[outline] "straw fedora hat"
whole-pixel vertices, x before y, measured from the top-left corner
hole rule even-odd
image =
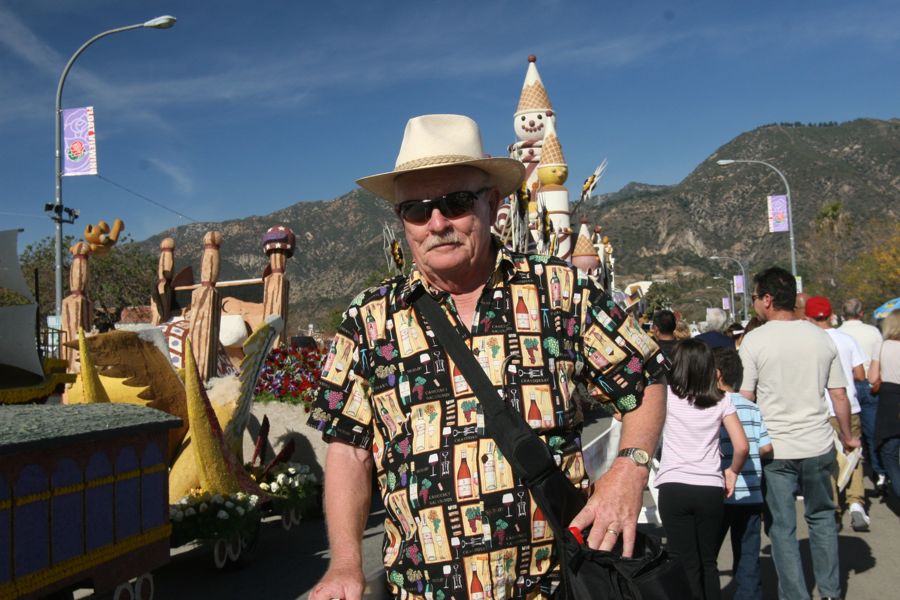
[[[439,114],[414,117],[408,121],[393,171],[378,174],[356,180],[360,186],[391,202],[396,202],[394,191],[394,180],[400,175],[410,172],[452,166],[468,165],[481,169],[490,175],[492,183],[498,188],[501,197],[511,194],[519,187],[525,176],[525,167],[522,162],[509,158],[493,158],[483,152],[481,137],[478,125],[468,117],[460,115]]]

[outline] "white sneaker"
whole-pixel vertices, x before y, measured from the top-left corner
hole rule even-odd
[[[851,526],[854,531],[869,531],[870,519],[866,513],[863,506],[860,504],[855,502],[850,505],[849,511],[851,518]]]
[[[886,478],[885,474],[878,475],[875,485],[877,491],[883,489],[886,485]]]

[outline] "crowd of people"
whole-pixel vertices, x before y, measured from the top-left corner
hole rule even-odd
[[[736,599],[762,599],[760,552],[762,526],[770,537],[780,599],[809,598],[796,536],[796,501],[802,500],[808,527],[815,580],[822,598],[841,598],[837,541],[846,514],[853,530],[864,532],[874,526],[866,510],[864,471],[866,466],[876,494],[900,496],[898,398],[900,378],[900,309],[889,314],[878,327],[865,323],[863,305],[857,298],[844,301],[839,319],[827,297],[797,294],[793,276],[780,268],[771,268],[755,275],[752,298],[755,315],[748,323],[726,326],[724,310],[710,309],[705,333],[679,340],[677,315],[667,309],[654,312],[650,331],[673,366],[668,379],[667,409],[658,475],[659,507],[670,550],[682,560],[691,579],[695,597],[707,600],[720,597],[717,555],[730,529]]]

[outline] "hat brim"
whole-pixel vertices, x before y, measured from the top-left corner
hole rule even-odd
[[[491,178],[492,184],[498,188],[501,197],[509,195],[518,189],[525,177],[526,172],[525,165],[517,159],[494,157],[423,166],[414,168],[382,173],[358,179],[356,183],[365,189],[382,198],[392,203],[396,203],[394,187],[394,181],[401,175],[414,172],[442,169],[452,166],[472,166],[486,172]]]

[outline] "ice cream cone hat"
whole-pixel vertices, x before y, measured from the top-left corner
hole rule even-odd
[[[536,58],[533,54],[528,57],[529,62],[519,101],[515,115],[532,112],[541,111],[552,111],[553,108],[546,90],[536,67]]]

